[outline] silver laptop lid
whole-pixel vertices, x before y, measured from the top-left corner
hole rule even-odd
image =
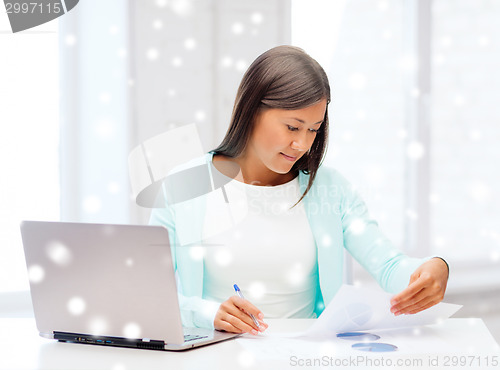
[[[158,226],[114,225],[53,222],[24,221],[21,225],[21,229],[36,322],[41,335],[50,337],[54,331],[132,338],[148,338],[156,340],[163,340],[167,343],[183,343],[184,339],[167,228]]]

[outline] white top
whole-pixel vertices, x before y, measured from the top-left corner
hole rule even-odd
[[[286,183],[276,186],[255,186],[232,180],[224,186],[228,202],[227,204],[222,191],[215,192],[209,198],[203,231],[204,285],[203,298],[223,302],[235,293],[232,285],[238,284],[244,296],[263,312],[266,318],[308,318],[315,317],[314,308],[318,275],[316,250],[314,240],[302,202],[290,210],[300,197],[298,177]],[[217,171],[213,165],[211,171]]]

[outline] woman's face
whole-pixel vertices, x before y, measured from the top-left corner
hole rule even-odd
[[[289,172],[296,161],[298,161],[309,149],[312,145],[317,135],[316,131],[319,129],[323,122],[327,104],[325,98],[319,102],[306,108],[294,110],[289,110],[273,108],[263,110],[257,115],[254,129],[247,148],[245,152],[245,157],[251,159],[254,165],[260,164],[267,169],[279,174],[285,174]]]

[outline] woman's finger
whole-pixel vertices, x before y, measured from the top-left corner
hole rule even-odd
[[[432,305],[438,303],[443,299],[444,295],[444,291],[440,285],[436,281],[432,279],[428,279],[422,278],[426,283],[425,287],[414,296],[410,299],[396,304],[391,307],[391,312],[397,315],[404,314],[408,314],[414,312],[420,312],[431,303],[434,302]]]
[[[249,302],[239,297],[233,296],[221,304],[214,320],[214,325],[218,329],[227,330],[227,325],[223,325],[222,322],[226,322],[239,331],[244,332],[249,332],[253,334],[257,334],[257,331],[263,331],[267,329],[268,325],[264,323],[260,320],[260,327],[256,325],[246,310],[254,310],[257,314],[257,312],[261,313],[258,309],[255,311],[256,308]]]
[[[217,312],[214,322],[214,327],[219,330],[224,330],[230,332],[239,333],[248,332],[252,332],[252,331],[256,333],[255,329],[237,317],[230,313],[222,309]]]
[[[253,320],[250,315],[252,314],[255,318],[257,322],[261,323],[264,316],[263,313],[247,300],[236,296],[234,296],[229,299],[235,306],[238,309],[243,313],[244,317],[237,315],[241,318],[255,329],[260,331],[264,331],[268,327],[266,323],[265,326],[257,326]]]
[[[264,317],[263,313],[249,301],[240,297],[234,296],[232,297],[231,298],[232,302],[241,310],[248,314],[252,314],[253,315],[258,319],[262,320]]]
[[[404,290],[392,297],[391,302],[391,312],[395,312],[400,311],[406,307],[411,304],[422,294],[422,290],[425,289],[427,283],[426,279],[423,279],[420,277],[412,283],[406,288]]]
[[[258,329],[254,323],[250,316],[243,312],[238,306],[234,305],[234,301],[231,299],[226,300],[221,306],[226,314],[221,319],[228,321],[233,325],[241,329],[245,332],[249,332],[252,330],[256,330]],[[241,321],[241,324],[237,323]]]
[[[405,314],[409,314],[416,311],[417,312],[421,311],[423,307],[427,306],[430,302],[438,301],[435,294],[429,295],[421,295],[420,299],[409,305],[399,310],[394,312],[395,315]]]
[[[411,276],[410,283],[407,288],[392,297],[391,301],[392,311],[397,311],[402,309],[409,304],[406,302],[414,301],[419,291],[425,288],[430,290],[430,292],[435,293],[438,297],[438,299],[442,299],[446,290],[449,272],[448,266],[446,262],[439,258],[433,258],[420,265]]]
[[[229,314],[226,315],[226,316],[222,318],[222,320],[227,322],[242,332],[248,333],[247,332],[257,335],[257,330],[252,326],[247,323],[239,318],[239,317]]]
[[[404,312],[400,312],[410,314],[414,313],[419,312],[432,306],[442,301],[444,297],[444,293],[438,286],[433,285],[430,287],[423,290],[427,293],[422,298],[422,299],[407,307],[405,307]]]
[[[439,303],[441,301],[439,300],[433,300],[428,303],[429,304],[424,305],[424,306],[412,311],[408,312],[408,314],[414,314],[420,312],[429,308]]]
[[[223,320],[219,320],[218,324],[216,328],[219,330],[222,330],[227,332],[236,333],[242,333],[244,332],[240,329],[236,327],[227,321]]]
[[[425,289],[423,289],[416,295],[410,300],[406,301],[403,303],[398,304],[391,307],[391,312],[395,314],[396,316],[402,314],[404,314],[408,312],[410,308],[414,308],[422,302],[427,303],[428,295]]]

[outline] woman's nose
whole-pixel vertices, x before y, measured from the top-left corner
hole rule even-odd
[[[306,141],[300,140],[294,140],[291,145],[291,148],[295,150],[301,151],[306,151],[307,149],[305,142]]]

